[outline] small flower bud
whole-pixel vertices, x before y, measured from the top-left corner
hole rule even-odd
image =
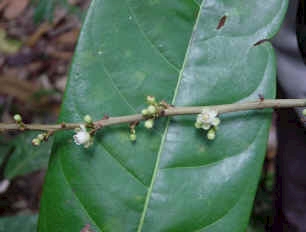
[[[143,116],[145,116],[149,115],[149,113],[147,109],[143,109],[141,112]]]
[[[129,137],[132,142],[136,141],[136,134],[130,134]]]
[[[36,137],[41,141],[43,141],[45,138],[45,134],[40,134]]]
[[[88,115],[83,116],[85,117],[83,118],[85,123],[91,124],[93,122],[91,116],[87,114]]]
[[[156,104],[156,100],[154,96],[147,96],[147,100],[146,98],[148,104],[152,105],[150,104]]]
[[[215,117],[212,121],[212,125],[214,126],[218,126],[220,124],[221,120],[220,119],[216,117],[216,119]]]
[[[216,133],[214,129],[210,129],[207,134],[207,138],[210,140],[214,140],[216,136]]]
[[[154,122],[154,120],[152,119],[148,119],[150,120],[146,120],[144,125],[145,125],[146,128],[149,129],[153,128]]]
[[[306,115],[306,110],[305,108],[302,112],[305,117]]]
[[[202,127],[202,123],[198,121],[196,121],[195,126],[194,124],[195,128],[200,129]]]
[[[39,146],[41,142],[38,138],[34,138],[32,141],[32,145],[37,146]]]
[[[150,115],[151,113],[151,115],[156,113],[156,107],[152,105],[151,105],[149,106],[148,106],[147,110]]]
[[[22,122],[22,118],[20,114],[15,114],[14,116],[14,120],[18,123]]]
[[[135,128],[131,128],[130,130],[130,134],[136,134],[136,132]]]

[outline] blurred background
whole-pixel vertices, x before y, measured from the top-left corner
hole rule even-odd
[[[91,0],[0,0],[0,112],[1,122],[13,122],[13,115],[17,113],[22,114],[23,120],[29,123],[55,123],[58,115],[70,65],[84,16]],[[38,133],[25,132],[27,133],[1,133],[0,140],[0,232],[5,231],[13,232],[18,231],[31,232],[36,231],[37,216],[44,177],[48,162],[52,141],[48,141],[44,146],[36,147],[31,146],[31,139]]]
[[[55,123],[58,115],[70,65],[84,16],[91,0],[0,0],[0,112],[1,122],[13,122],[13,114],[22,113],[24,122],[33,123]],[[31,141],[34,136],[28,132],[23,134],[13,133],[1,133],[0,142],[0,231],[36,231],[37,216],[44,177],[48,162],[52,140],[38,148],[31,146]],[[271,223],[271,218],[273,207],[274,164],[277,151],[277,140],[274,122],[271,130],[265,163],[256,198],[248,231],[265,231],[265,225]],[[299,25],[298,30],[298,39],[303,55],[306,51],[303,45],[306,39],[306,28]]]

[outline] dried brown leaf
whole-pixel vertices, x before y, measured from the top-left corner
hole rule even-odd
[[[75,44],[78,38],[80,30],[78,27],[77,29],[75,29],[71,31],[65,33],[57,37],[56,41],[61,44]]]
[[[1,12],[4,8],[5,10],[6,5],[7,6],[9,2],[9,0],[2,0],[0,3],[0,10]]]
[[[34,33],[34,34],[31,35],[26,42],[26,45],[32,47],[36,44],[39,39],[52,28],[52,24],[51,24],[47,22],[46,22],[42,24],[41,24]]]
[[[54,48],[50,46],[50,47],[47,48],[46,53],[47,55],[53,57],[51,58],[61,59],[67,61],[71,60],[73,53],[74,52],[66,51],[59,51]]]
[[[6,6],[6,7],[4,11],[4,17],[7,19],[13,19],[20,15],[25,9],[28,5],[29,4],[29,0],[10,0]]]
[[[15,77],[9,77],[5,76],[7,77],[0,77],[0,94],[2,95],[6,95],[14,97],[21,101],[25,102],[25,101],[29,100],[38,89],[39,87],[35,85],[31,82],[25,80],[21,80]]]

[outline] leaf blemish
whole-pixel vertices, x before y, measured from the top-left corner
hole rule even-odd
[[[222,28],[225,24],[227,17],[225,14],[220,20],[218,25],[216,29],[218,30]]]
[[[264,101],[265,98],[264,98],[263,94],[258,94],[258,96],[261,102]]]
[[[90,232],[90,224],[88,224],[84,226],[80,232]]]

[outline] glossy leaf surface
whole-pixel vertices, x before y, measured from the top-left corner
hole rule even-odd
[[[215,141],[208,141],[203,133],[194,129],[195,116],[188,116],[159,120],[152,131],[146,131],[141,125],[137,130],[137,142],[133,145],[128,139],[128,127],[123,125],[106,128],[95,137],[95,145],[88,149],[77,146],[72,141],[72,131],[58,134],[55,142],[44,189],[38,230],[45,232],[52,231],[80,231],[86,224],[90,224],[93,231],[183,231],[245,231],[247,224],[264,155],[271,115],[269,111],[249,111],[224,115]],[[89,113],[97,120],[105,114],[116,116],[137,113],[144,107],[145,95],[153,95],[176,105],[203,105],[222,104],[257,99],[259,94],[272,99],[275,93],[275,56],[270,42],[257,43],[275,34],[285,13],[287,3],[283,0],[256,1],[222,0],[193,1],[189,0],[123,0],[94,0],[92,4],[82,30],[64,100],[60,121],[81,121],[84,115]]]

